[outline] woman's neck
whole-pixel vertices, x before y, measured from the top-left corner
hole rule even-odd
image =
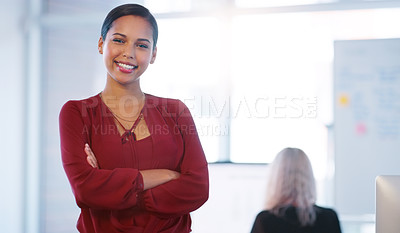
[[[134,98],[140,99],[144,97],[144,94],[141,89],[139,80],[133,81],[135,82],[129,83],[124,85],[117,82],[113,79],[111,77],[107,77],[107,80],[106,85],[103,91],[102,90],[102,95],[108,97],[117,99],[126,98],[127,96],[132,97],[136,97]]]
[[[123,85],[109,80],[108,79],[105,87],[101,94],[101,96],[105,104],[113,111],[118,114],[123,112],[127,112],[134,113],[133,115],[143,107],[145,100],[145,95],[142,91],[140,87],[139,82]]]

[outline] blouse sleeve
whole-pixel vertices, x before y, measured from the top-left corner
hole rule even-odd
[[[341,233],[341,231],[340,222],[337,214],[335,210],[331,209],[330,208],[331,216],[331,223],[329,229],[330,229],[332,233]]]
[[[90,143],[89,135],[88,131],[90,126],[89,114],[81,102],[75,101],[69,101],[62,107],[59,117],[59,122],[61,153],[63,166],[69,181],[77,203],[79,207],[83,208],[106,209],[112,210],[129,208],[137,205],[137,193],[143,191],[143,179],[138,170],[129,168],[120,168],[109,170],[93,168],[88,164],[84,150],[85,143]]]
[[[208,165],[197,132],[193,119],[188,108],[180,101],[180,109],[183,109],[177,117],[176,123],[184,143],[184,152],[180,170],[181,176],[177,179],[151,189],[144,191],[140,196],[140,205],[147,210],[163,215],[164,214],[169,216],[174,215],[178,215],[176,216],[187,214],[197,209],[207,201],[209,193],[209,186]]]
[[[266,232],[266,230],[264,226],[264,221],[262,219],[262,212],[260,212],[256,217],[251,230],[251,233],[262,233]]]

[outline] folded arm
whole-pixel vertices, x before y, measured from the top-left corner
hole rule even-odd
[[[139,194],[139,205],[145,209],[159,214],[168,216],[175,215],[177,216],[190,213],[200,207],[207,201],[209,193],[208,166],[192,116],[186,106],[182,106],[183,110],[178,116],[176,120],[176,124],[179,129],[179,135],[182,139],[183,154],[179,169],[180,173],[179,178],[145,191]]]
[[[167,169],[150,169],[148,170],[143,170],[139,171],[142,176],[143,180],[143,190],[145,190],[150,189],[175,179],[178,179],[181,173]],[[94,168],[98,168],[98,165],[97,160],[95,155],[88,144],[85,144],[85,146],[84,150],[87,156],[87,162]]]
[[[141,174],[137,169],[129,168],[117,168],[112,170],[93,168],[88,162],[87,156],[84,150],[85,144],[90,142],[89,130],[91,123],[90,115],[85,105],[77,101],[70,101],[64,105],[60,113],[59,121],[60,125],[60,135],[61,153],[63,165],[65,171],[72,188],[78,206],[82,208],[107,209],[113,210],[118,209],[125,209],[137,206],[138,194],[143,191],[143,178]]]

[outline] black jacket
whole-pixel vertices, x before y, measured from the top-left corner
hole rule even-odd
[[[273,214],[268,211],[263,211],[258,214],[256,218],[252,228],[251,233],[341,233],[340,224],[336,212],[332,209],[320,207],[315,205],[317,218],[313,226],[309,226],[301,227],[298,220],[295,207],[289,207],[285,212],[284,216],[280,217]]]

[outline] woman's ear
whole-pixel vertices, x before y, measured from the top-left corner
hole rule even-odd
[[[154,47],[152,55],[150,62],[150,64],[153,64],[156,58],[157,52],[157,47]]]
[[[102,35],[99,39],[98,44],[98,50],[100,54],[103,54],[103,45],[104,42],[103,39]]]

